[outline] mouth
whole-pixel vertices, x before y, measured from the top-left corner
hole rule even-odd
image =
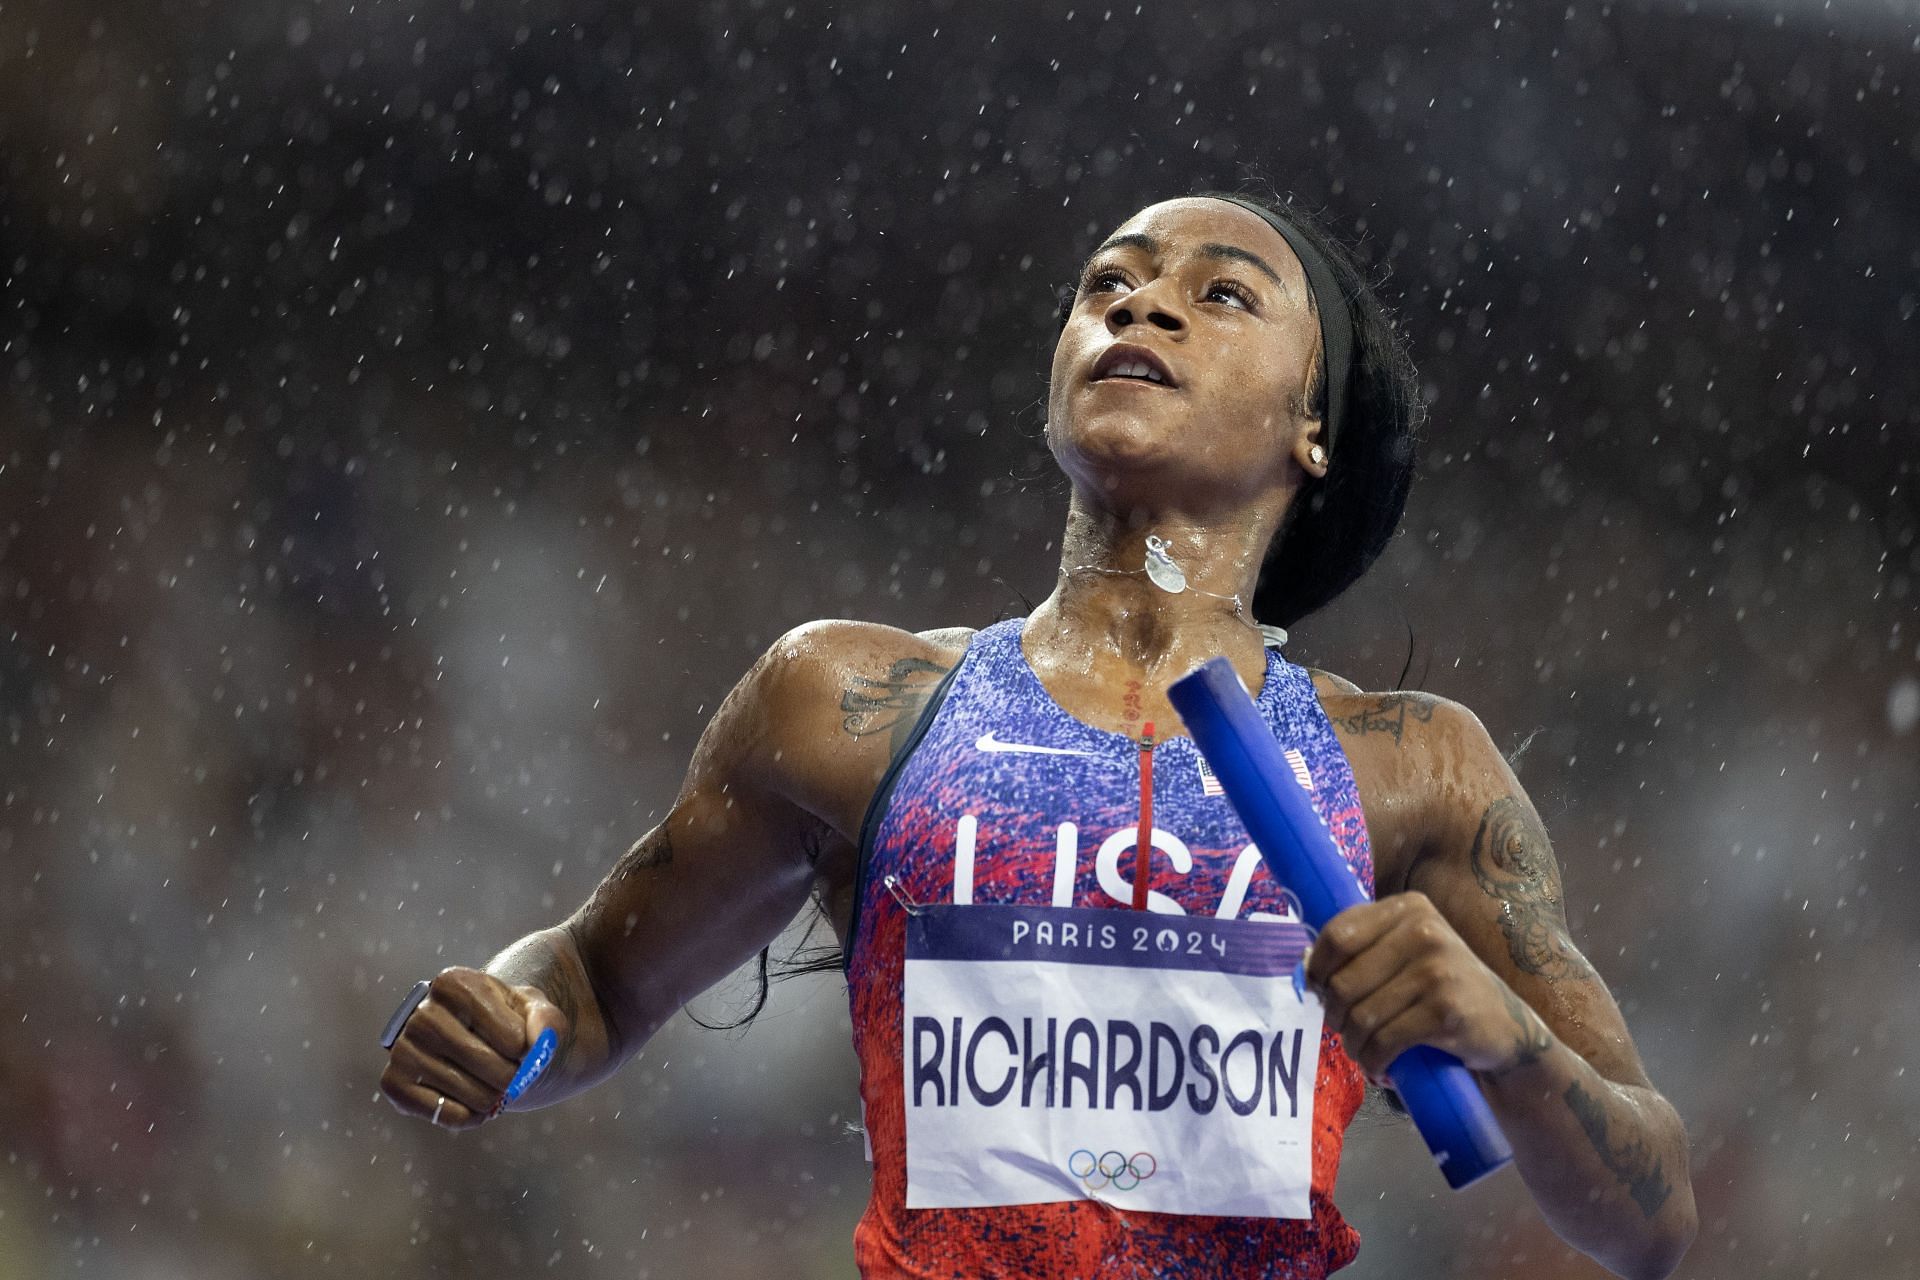
[[[1129,344],[1114,344],[1107,349],[1095,363],[1089,380],[1093,382],[1112,381],[1132,381],[1147,385],[1157,385],[1171,388],[1179,385],[1164,362],[1149,349]]]

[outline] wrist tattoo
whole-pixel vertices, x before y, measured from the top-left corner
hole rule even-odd
[[[1544,1023],[1512,988],[1503,984],[1503,1001],[1508,1015],[1512,1021],[1515,1039],[1514,1058],[1502,1071],[1509,1070],[1538,1061],[1551,1047],[1553,1040]]]

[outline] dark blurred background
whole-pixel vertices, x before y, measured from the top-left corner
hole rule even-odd
[[[675,3],[431,0],[0,4],[0,1276],[845,1276],[866,1187],[843,987],[830,977],[787,984],[745,1035],[675,1024],[615,1081],[568,1103],[456,1137],[399,1118],[376,1096],[378,1027],[407,983],[565,915],[666,805],[706,715],[781,630],[826,615],[925,628],[1010,617],[1050,591],[1065,494],[1038,439],[1056,292],[1106,230],[1152,199],[1254,178],[1293,192],[1361,245],[1408,329],[1434,414],[1403,532],[1366,580],[1296,631],[1288,655],[1379,689],[1405,681],[1466,702],[1509,752],[1557,841],[1576,935],[1614,987],[1654,1078],[1687,1118],[1702,1226],[1684,1277],[1908,1277],[1920,1271],[1915,1055],[1920,1054],[1920,543],[1920,372],[1920,15],[1908,0],[1537,4]],[[1598,1276],[1548,1231],[1515,1174],[1453,1195],[1403,1121],[1370,1114],[1351,1133],[1337,1200],[1366,1236],[1355,1277]],[[751,994],[737,979],[695,1006],[717,1020]]]

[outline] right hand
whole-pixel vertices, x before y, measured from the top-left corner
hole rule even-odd
[[[454,1130],[475,1128],[491,1116],[529,1047],[542,1030],[551,1026],[565,1045],[569,1030],[567,1018],[541,990],[531,986],[510,986],[483,970],[453,965],[432,978],[428,996],[415,1008],[393,1045],[379,1087],[391,1104],[402,1113],[432,1119],[438,1105],[438,1127]]]

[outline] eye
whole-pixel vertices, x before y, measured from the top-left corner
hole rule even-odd
[[[1084,293],[1098,293],[1126,287],[1129,283],[1123,272],[1113,267],[1091,267],[1082,279],[1081,288]]]
[[[1251,291],[1237,281],[1223,279],[1210,284],[1203,295],[1204,299],[1210,301],[1225,300],[1228,305],[1237,305],[1240,309],[1251,311],[1255,310],[1255,299]]]

